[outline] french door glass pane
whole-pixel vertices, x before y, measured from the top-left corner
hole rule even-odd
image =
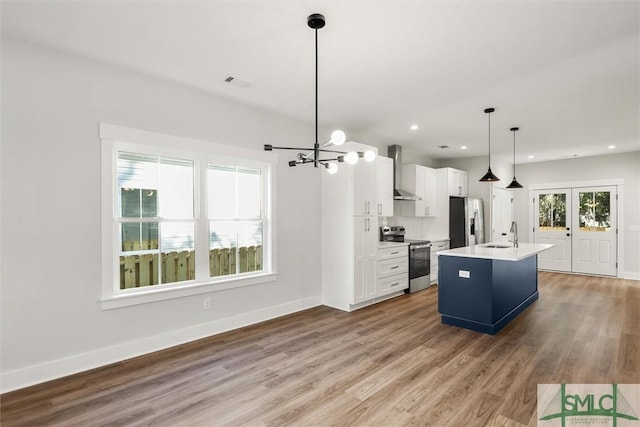
[[[552,193],[548,194],[540,194],[538,202],[539,206],[539,229],[547,231],[558,231],[563,230],[567,227],[566,208],[566,194],[562,193]]]
[[[580,192],[578,196],[579,210],[579,227],[581,231],[610,231],[611,227],[610,197],[610,192]]]

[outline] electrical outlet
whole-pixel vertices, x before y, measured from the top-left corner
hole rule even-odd
[[[203,301],[203,309],[206,310],[210,310],[211,308],[211,299],[210,297],[206,297]]]

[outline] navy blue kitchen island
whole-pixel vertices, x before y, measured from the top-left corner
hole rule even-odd
[[[517,249],[508,244],[492,243],[442,251],[438,253],[438,304],[443,323],[490,334],[495,334],[529,306],[538,299],[537,262],[537,254],[554,246],[546,244],[534,244],[522,243]]]

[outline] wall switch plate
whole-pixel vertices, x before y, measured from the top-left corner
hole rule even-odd
[[[210,310],[211,308],[211,298],[209,297],[205,297],[203,301],[203,309],[206,310]]]
[[[463,270],[459,270],[458,274],[460,278],[470,278],[470,271]]]

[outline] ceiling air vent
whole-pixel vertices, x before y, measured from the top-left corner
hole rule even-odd
[[[241,80],[232,76],[227,76],[224,80],[224,82],[232,86],[243,88],[247,88],[251,86],[251,83],[247,81]]]

